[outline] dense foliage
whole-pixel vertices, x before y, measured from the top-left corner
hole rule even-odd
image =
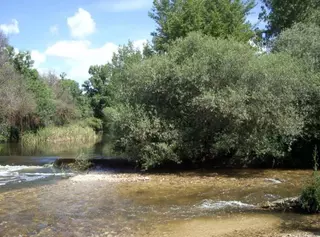
[[[280,36],[275,40],[273,47],[273,52],[285,52],[289,54],[294,57],[299,58],[303,61],[308,69],[316,72],[320,72],[320,23],[319,25],[312,23],[308,24],[304,23],[296,23],[293,27],[282,32]]]
[[[315,147],[313,155],[314,163],[314,172],[310,184],[306,186],[302,192],[300,199],[301,208],[306,212],[311,213],[319,213],[320,211],[320,177],[318,173],[318,158],[317,147]]]
[[[283,32],[279,31],[280,35],[271,46],[271,52],[264,54],[251,47],[248,43],[248,38],[235,37],[234,32],[224,31],[223,23],[230,26],[224,16],[228,11],[220,5],[232,3],[211,1],[213,8],[205,13],[201,7],[206,1],[196,4],[192,1],[154,1],[154,6],[150,15],[159,24],[153,38],[155,51],[161,53],[147,56],[132,49],[123,54],[123,49],[114,58],[120,60],[122,67],[115,71],[117,61],[109,64],[110,74],[108,86],[117,95],[109,98],[109,105],[103,109],[105,125],[109,135],[114,139],[115,149],[125,152],[145,169],[169,162],[190,162],[194,163],[210,161],[220,164],[255,164],[280,165],[284,163],[302,166],[309,166],[311,162],[309,149],[319,142],[320,80],[318,68],[318,26],[315,20],[302,22]],[[203,23],[207,18],[219,14],[221,24],[210,33]],[[235,1],[244,16],[251,6],[249,2],[245,3]],[[243,30],[248,26],[244,20],[239,22]],[[275,8],[268,15],[277,14]],[[316,14],[312,14],[313,19],[317,19]],[[306,153],[308,158],[300,155]]]
[[[285,157],[289,153],[291,146],[303,133],[306,121],[306,114],[314,87],[313,75],[307,72],[297,60],[284,53],[280,53],[269,55],[258,55],[249,45],[231,40],[216,39],[194,33],[183,39],[178,40],[170,47],[166,55],[158,55],[133,66],[129,69],[130,80],[126,83],[126,88],[121,106],[106,110],[106,117],[110,120],[114,120],[112,133],[117,136],[117,147],[123,149],[142,164],[146,168],[157,165],[169,160],[180,162],[187,160],[194,162],[223,157],[239,158],[247,163],[253,162],[257,159],[264,159],[270,157],[278,158]]]
[[[44,131],[57,131],[53,127],[77,123],[80,119],[96,131],[104,130],[116,151],[120,151],[145,169],[168,163],[195,163],[210,162],[220,165],[291,165],[306,167],[311,165],[312,148],[320,143],[320,66],[319,62],[320,42],[320,15],[318,0],[299,1],[287,0],[285,5],[276,0],[265,0],[265,9],[260,16],[267,21],[267,38],[272,39],[266,52],[252,45],[255,38],[254,31],[246,18],[254,5],[254,1],[164,0],[154,0],[150,16],[158,26],[153,33],[153,45],[147,44],[142,51],[136,48],[133,43],[121,46],[110,62],[104,65],[94,65],[89,68],[90,77],[80,89],[78,84],[63,74],[59,77],[52,73],[40,75],[33,65],[29,52],[15,53],[4,37],[0,36],[0,82],[4,85],[0,89],[0,140],[17,139],[24,136],[36,137]]]
[[[319,177],[314,177],[313,183],[305,188],[302,193],[300,200],[302,209],[307,212],[310,213],[316,213],[320,212],[320,177],[318,176]]]
[[[267,27],[266,32],[268,38],[279,35],[282,31],[292,27],[295,23],[307,21],[315,21],[314,17],[319,13],[320,7],[320,0],[262,0],[264,5],[260,14],[261,19],[267,22]]]
[[[253,35],[250,23],[246,22],[246,17],[254,6],[254,0],[243,1],[239,0],[232,1],[228,0],[158,0],[154,0],[152,10],[149,14],[152,19],[157,23],[157,27],[156,31],[152,33],[153,37],[154,46],[157,51],[165,51],[169,44],[181,37],[186,37],[191,31],[199,31],[203,33],[214,37],[229,38],[233,38],[246,43]]]
[[[13,141],[18,141],[25,132],[36,132],[40,129],[49,126],[59,126],[66,125],[78,120],[92,116],[87,97],[82,93],[77,82],[64,78],[58,78],[55,74],[51,73],[40,75],[38,71],[33,68],[33,61],[29,52],[25,51],[15,52],[13,47],[8,44],[5,36],[0,33],[0,81],[1,85],[0,90],[0,142]]]

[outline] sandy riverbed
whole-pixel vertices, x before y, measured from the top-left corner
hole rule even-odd
[[[66,237],[99,236],[155,236],[190,237],[195,236],[212,237],[255,236],[272,237],[306,237],[320,236],[320,216],[308,216],[285,213],[235,211],[227,212],[210,209],[199,209],[198,205],[203,200],[238,200],[242,202],[256,204],[265,194],[288,195],[291,191],[294,196],[305,182],[305,178],[310,172],[304,171],[263,171],[259,172],[243,171],[198,174],[194,173],[158,174],[83,174],[52,184],[12,190],[0,193],[0,236],[8,237],[21,236],[43,236],[47,237],[60,236]],[[277,184],[270,182],[268,178],[276,179],[283,181]]]

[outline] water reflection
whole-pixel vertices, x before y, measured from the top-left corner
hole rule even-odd
[[[74,157],[82,153],[90,155],[103,156],[116,156],[121,155],[113,151],[111,142],[109,142],[109,138],[100,136],[98,140],[86,142],[86,143],[74,141],[59,143],[40,143],[33,145],[24,145],[20,143],[14,143],[0,144],[0,156],[51,156],[70,157]]]

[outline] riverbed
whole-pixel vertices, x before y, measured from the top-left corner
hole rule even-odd
[[[64,237],[79,236],[173,236],[177,237],[200,236],[280,236],[320,236],[320,218],[316,215],[304,215],[287,212],[275,212],[258,209],[259,203],[298,195],[302,187],[311,175],[311,171],[301,170],[253,170],[249,169],[235,170],[200,170],[188,172],[164,173],[160,174],[136,173],[132,171],[103,170],[99,169],[83,174],[68,174],[65,178],[57,177],[47,177],[34,181],[28,181],[8,184],[0,187],[0,236],[8,237],[19,236],[59,236]]]

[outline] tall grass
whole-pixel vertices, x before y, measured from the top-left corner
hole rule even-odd
[[[41,129],[35,133],[27,133],[23,134],[21,140],[23,145],[35,145],[41,143],[61,143],[70,142],[85,143],[90,141],[94,141],[98,139],[98,136],[92,128],[88,126],[84,126],[80,124],[75,124],[61,127],[48,127]]]

